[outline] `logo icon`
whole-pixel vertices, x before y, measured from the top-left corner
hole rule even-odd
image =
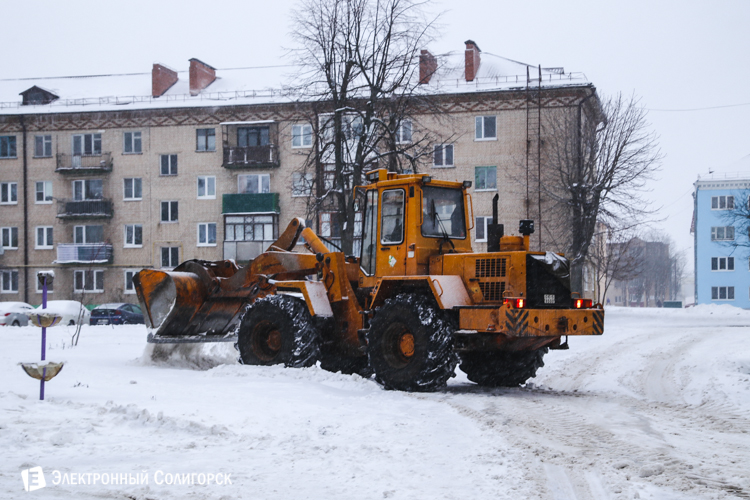
[[[46,487],[46,481],[41,467],[37,466],[32,468],[23,470],[21,473],[25,491],[30,492]]]

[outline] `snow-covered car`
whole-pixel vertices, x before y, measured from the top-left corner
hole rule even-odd
[[[144,319],[143,314],[139,305],[126,303],[111,303],[97,306],[91,312],[90,324],[95,325],[100,325],[115,324],[119,325],[126,324],[144,324]]]
[[[69,325],[84,324],[89,325],[91,313],[82,303],[72,300],[52,300],[47,302],[47,311],[60,315],[62,318],[59,324],[62,325]]]
[[[29,322],[28,314],[34,311],[34,307],[24,302],[0,302],[0,325],[11,326],[27,326]]]

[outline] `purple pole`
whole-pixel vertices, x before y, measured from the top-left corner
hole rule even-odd
[[[42,337],[41,356],[41,360],[44,361],[46,360],[46,327],[42,327]],[[47,305],[47,277],[45,274],[43,284],[43,297],[42,310],[46,309]],[[43,370],[42,378],[40,386],[40,400],[44,400],[44,386],[46,374],[46,367]]]

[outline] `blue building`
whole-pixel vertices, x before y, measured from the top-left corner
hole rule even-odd
[[[695,299],[697,304],[728,304],[744,308],[750,308],[750,249],[747,245],[748,235],[730,215],[735,209],[745,209],[741,205],[748,203],[748,195],[750,188],[750,173],[748,174],[715,174],[709,179],[695,181],[693,225],[695,261]]]

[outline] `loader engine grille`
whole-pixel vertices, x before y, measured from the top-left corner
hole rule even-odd
[[[483,298],[484,302],[494,302],[502,300],[503,294],[505,290],[505,282],[494,281],[492,282],[480,282],[479,285]],[[505,260],[503,259],[497,259],[500,260]]]
[[[502,277],[506,276],[506,258],[495,258],[493,259],[477,259],[475,265],[475,276],[479,278]],[[486,300],[486,293],[485,298]]]

